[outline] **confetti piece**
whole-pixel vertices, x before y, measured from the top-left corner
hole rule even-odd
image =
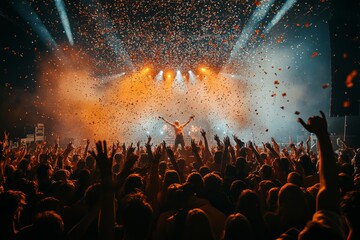
[[[326,83],[322,85],[322,88],[325,89],[329,87],[329,85],[330,84]]]
[[[275,80],[274,83],[275,85],[279,85],[279,81],[277,80]]]
[[[299,111],[294,111],[296,112],[293,114],[298,115],[301,113]]]
[[[352,88],[354,85],[353,81],[354,79],[358,74],[357,70],[356,69],[354,70],[347,76],[345,84],[347,88]]]
[[[284,97],[288,95],[286,93],[282,93],[282,97]]]
[[[314,58],[318,56],[318,51],[317,53],[316,51],[312,53],[311,58]]]
[[[350,107],[351,105],[350,101],[344,101],[343,103],[343,107],[346,108]]]

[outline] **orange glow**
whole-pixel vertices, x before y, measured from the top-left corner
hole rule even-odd
[[[351,103],[350,105],[350,101],[344,101],[343,104],[344,108],[346,108],[350,107]]]

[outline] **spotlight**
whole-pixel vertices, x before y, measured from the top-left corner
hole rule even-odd
[[[163,71],[162,70],[155,76],[155,80],[158,81],[162,81],[163,79]]]
[[[74,44],[73,36],[72,34],[70,25],[66,10],[65,5],[63,0],[55,0],[55,4],[59,14],[64,29],[69,42],[72,47]]]

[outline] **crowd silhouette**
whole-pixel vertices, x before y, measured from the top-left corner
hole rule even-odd
[[[58,141],[54,144],[38,143],[34,149],[21,145],[13,150],[9,145],[9,134],[5,133],[0,146],[0,239],[106,239],[143,240],[147,239],[172,240],[215,240],[219,239],[228,240],[243,239],[256,240],[279,239],[328,239],[332,240],[349,239],[360,239],[360,187],[359,183],[360,165],[360,151],[344,144],[334,151],[328,132],[325,114],[321,111],[319,116],[310,117],[307,122],[299,118],[299,123],[310,133],[316,135],[317,147],[311,148],[310,139],[304,143],[278,144],[275,139],[258,146],[251,142],[245,143],[236,136],[221,138],[215,135],[216,146],[210,146],[206,130],[201,131],[202,141],[191,140],[189,145],[183,144],[183,138],[178,137],[174,146],[164,142],[155,145],[149,135],[145,144],[111,144],[106,141],[97,141],[94,146],[88,140],[85,147],[76,147],[70,142],[65,148],[61,148]]]

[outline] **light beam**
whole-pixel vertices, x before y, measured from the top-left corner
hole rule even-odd
[[[266,28],[264,32],[267,33],[277,24],[286,13],[287,12],[292,8],[297,1],[298,0],[288,0],[277,13],[275,16],[271,21]]]
[[[64,29],[70,45],[73,46],[74,44],[73,36],[72,34],[70,25],[66,10],[63,0],[55,0],[55,4],[58,12]]]
[[[9,3],[14,7],[14,8],[24,19],[37,34],[42,42],[51,50],[55,50],[57,49],[57,45],[54,39],[49,32],[37,14],[31,6],[29,2],[25,0],[21,0],[23,1],[13,1]]]

